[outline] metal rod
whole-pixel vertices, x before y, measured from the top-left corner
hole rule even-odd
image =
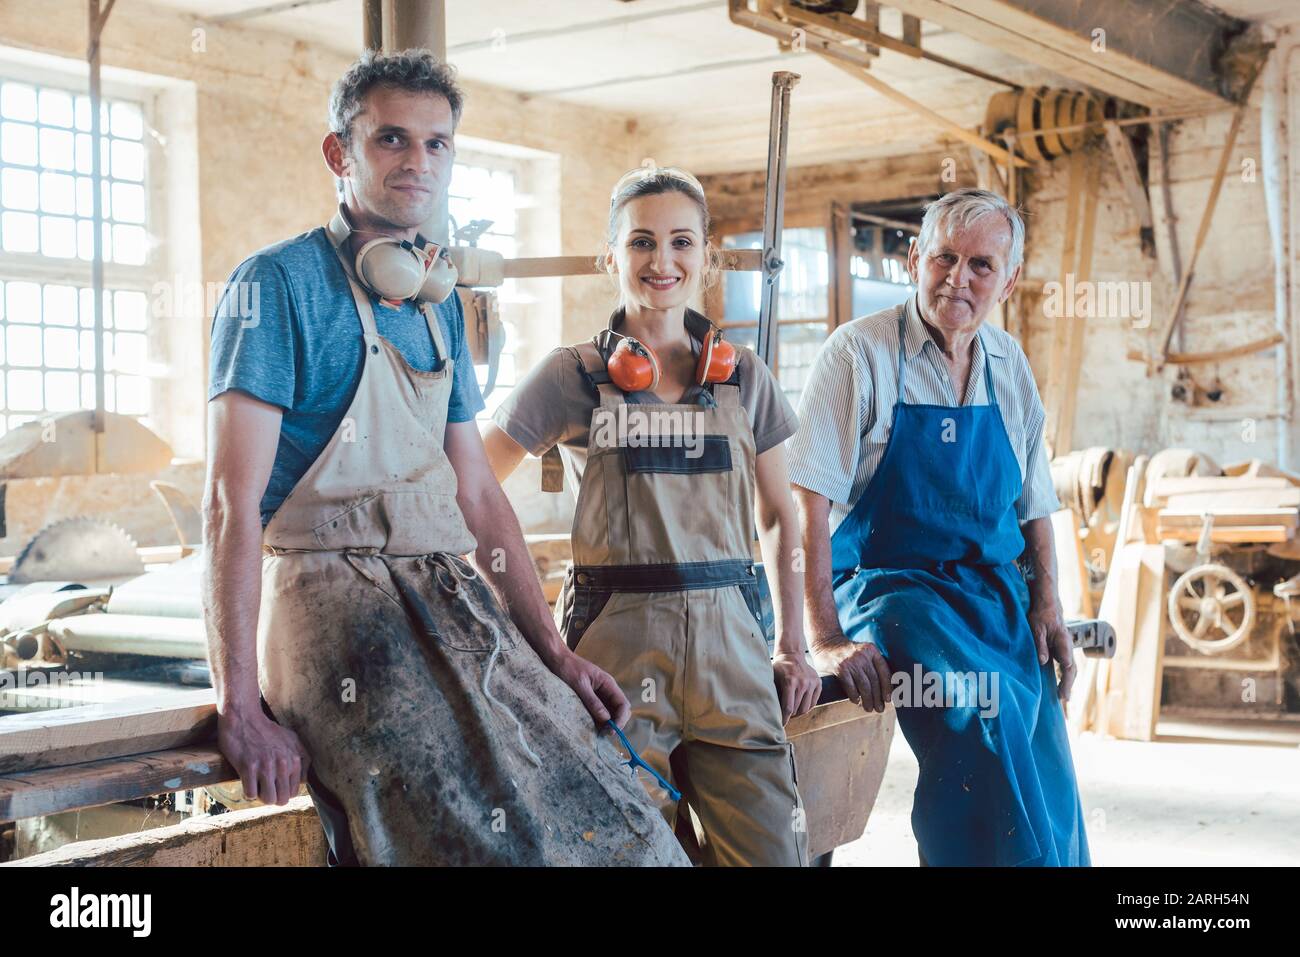
[[[778,371],[779,318],[777,304],[780,272],[784,264],[781,255],[787,151],[788,145],[790,92],[801,77],[788,71],[778,71],[772,75],[772,89],[763,227],[763,270],[764,278],[757,336],[757,354],[774,372]]]
[[[363,48],[376,53],[383,49],[383,33],[382,0],[363,0]]]
[[[850,210],[849,215],[851,219],[863,221],[919,235],[920,227],[914,224],[872,214],[858,212]]]
[[[101,38],[104,27],[116,0],[111,0],[101,11],[100,0],[88,0],[88,41],[89,95],[91,116],[92,216],[92,284],[94,311],[94,363],[95,405],[92,421],[92,430],[96,437],[95,459],[97,472],[99,467],[101,438],[106,426],[104,331],[104,273],[101,133]]]
[[[391,30],[393,53],[408,48],[422,48],[430,50],[440,62],[447,61],[446,32],[446,0],[391,0],[392,19]]]

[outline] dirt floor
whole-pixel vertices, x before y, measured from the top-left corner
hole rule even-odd
[[[1300,722],[1201,722],[1161,720],[1156,742],[1108,740],[1086,732],[1073,740],[1073,749],[1088,826],[1093,863],[1097,866],[1300,865]],[[917,764],[900,731],[895,735],[881,791],[863,838],[836,851],[835,866],[918,866],[917,850],[910,825],[912,795],[917,775]]]

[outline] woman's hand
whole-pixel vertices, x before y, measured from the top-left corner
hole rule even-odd
[[[778,653],[773,659],[773,671],[782,713],[782,725],[786,724],[790,718],[804,714],[815,706],[820,696],[821,680],[817,673],[808,663],[803,654]]]

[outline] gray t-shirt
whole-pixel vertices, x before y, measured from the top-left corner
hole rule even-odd
[[[556,348],[528,372],[496,410],[493,422],[534,456],[556,445],[562,446],[575,493],[585,468],[592,415],[599,403],[598,394],[584,374],[578,351],[573,347]],[[798,417],[768,367],[750,349],[737,344],[740,398],[754,432],[756,453],[760,454],[788,439],[798,428]],[[628,394],[627,402],[652,404],[660,402],[651,392]],[[695,401],[699,387],[692,387],[681,401],[688,403]]]

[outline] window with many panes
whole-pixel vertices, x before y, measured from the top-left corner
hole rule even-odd
[[[489,220],[491,224],[475,241],[478,247],[495,251],[507,258],[519,256],[517,175],[508,159],[497,165],[487,156],[481,160],[455,164],[449,191],[449,209],[452,233],[470,226],[475,221]],[[516,350],[518,326],[516,312],[522,300],[516,279],[508,279],[496,290],[505,336],[494,389],[485,399],[486,407],[478,418],[488,419],[517,382],[518,370]],[[480,388],[487,383],[488,365],[476,366]]]
[[[782,255],[785,265],[781,273],[776,308],[779,320],[777,368],[782,389],[793,403],[797,403],[819,349],[827,334],[830,311],[830,265],[825,228],[785,228],[782,233]],[[764,277],[755,271],[729,271],[725,273],[725,316],[723,324],[730,339],[756,349]],[[756,231],[723,236],[722,246],[729,249],[761,249],[762,233]]]
[[[0,432],[53,413],[94,407],[94,321],[89,260],[93,258],[93,195],[90,98],[72,88],[6,75],[0,66]],[[151,410],[148,291],[155,278],[150,271],[150,214],[146,117],[141,103],[107,97],[101,104],[101,157],[103,230],[106,409],[147,419]]]

